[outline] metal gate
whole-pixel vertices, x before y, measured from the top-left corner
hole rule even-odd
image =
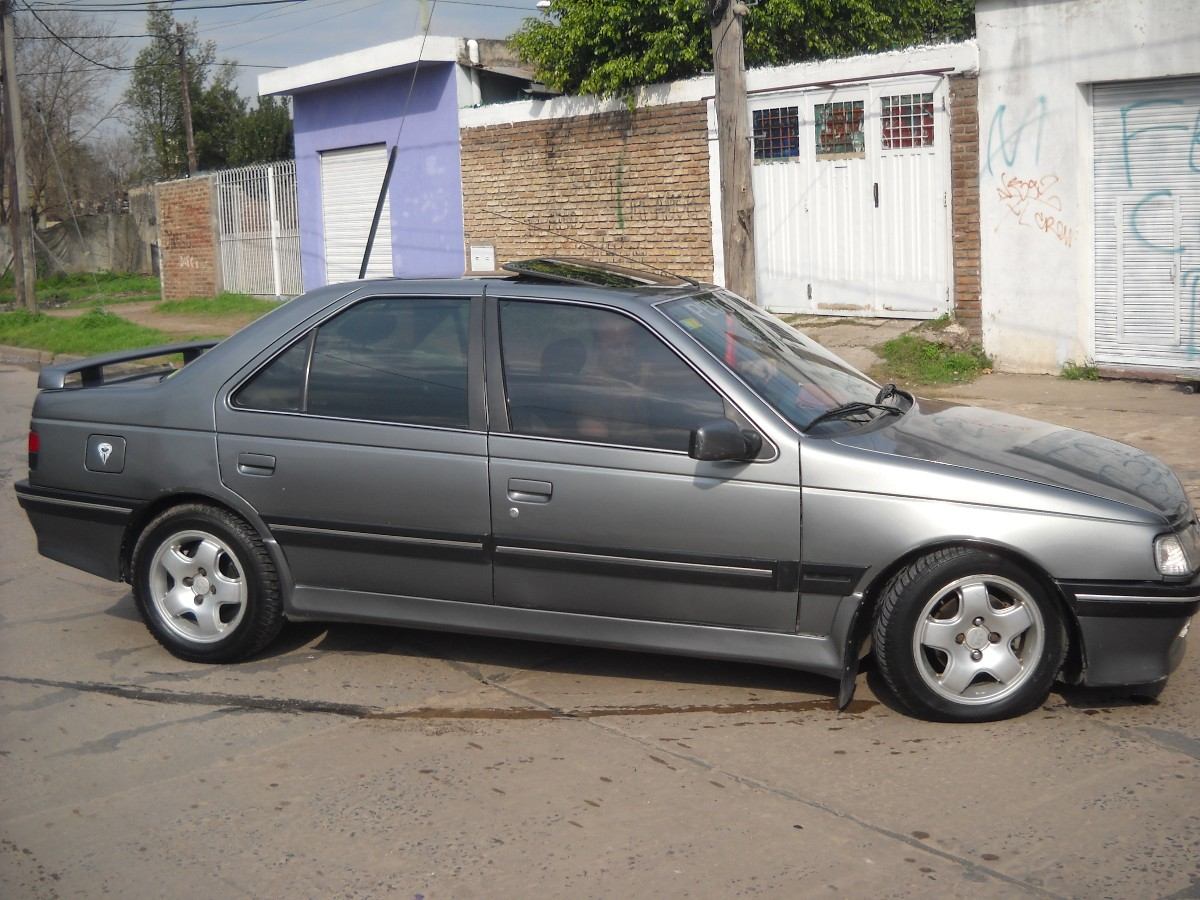
[[[226,291],[272,297],[291,297],[303,293],[301,269],[295,160],[223,170],[216,174],[216,202],[222,287]]]
[[[1093,87],[1095,251],[1095,361],[1107,366],[1200,372],[1200,232],[1200,166],[1197,161],[1200,120],[1200,77],[1100,85]]]
[[[387,170],[387,151],[384,144],[321,152],[321,197],[325,250],[326,282],[330,284],[358,279],[362,258],[367,241],[381,185]],[[366,275],[367,279],[393,276],[390,200],[390,191],[385,196]]]
[[[753,133],[756,259],[759,301],[774,311],[930,319],[950,310],[949,171],[949,135],[945,80],[934,75],[760,95],[750,99]]]

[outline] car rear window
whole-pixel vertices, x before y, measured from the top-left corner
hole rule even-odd
[[[380,298],[359,303],[317,327],[308,361],[308,339],[296,344],[265,367],[235,395],[234,404],[243,408],[304,413],[327,417],[456,428],[467,428],[469,416],[467,395],[469,299]]]

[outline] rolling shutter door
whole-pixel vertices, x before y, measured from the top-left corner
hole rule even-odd
[[[1200,77],[1094,86],[1093,95],[1095,222],[1095,298],[1096,362],[1106,365],[1145,369],[1200,370],[1200,242],[1192,225],[1200,220],[1200,176],[1193,166],[1200,126]]]
[[[342,150],[327,151],[321,154],[321,191],[325,246],[326,282],[333,283],[357,279],[387,161],[386,148],[382,144]],[[367,272],[367,278],[388,277],[393,275],[390,217],[390,200],[386,196]]]

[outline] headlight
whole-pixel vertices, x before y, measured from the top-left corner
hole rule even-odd
[[[1178,535],[1174,534],[1157,537],[1154,544],[1156,565],[1162,575],[1176,576],[1190,574],[1190,566],[1181,541]]]

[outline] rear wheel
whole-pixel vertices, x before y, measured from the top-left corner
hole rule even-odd
[[[141,534],[133,554],[133,592],[144,622],[158,641],[179,658],[199,662],[227,662],[243,659],[263,649],[278,633],[283,619],[276,572],[259,536],[246,522],[226,511],[198,504],[189,504],[170,509],[154,519]]]
[[[1066,651],[1066,634],[1057,605],[1036,580],[1010,561],[990,553],[966,548],[954,548],[927,554],[905,568],[888,583],[881,598],[874,629],[875,654],[882,677],[898,699],[916,716],[947,721],[986,721],[1023,714],[1045,701]]]

